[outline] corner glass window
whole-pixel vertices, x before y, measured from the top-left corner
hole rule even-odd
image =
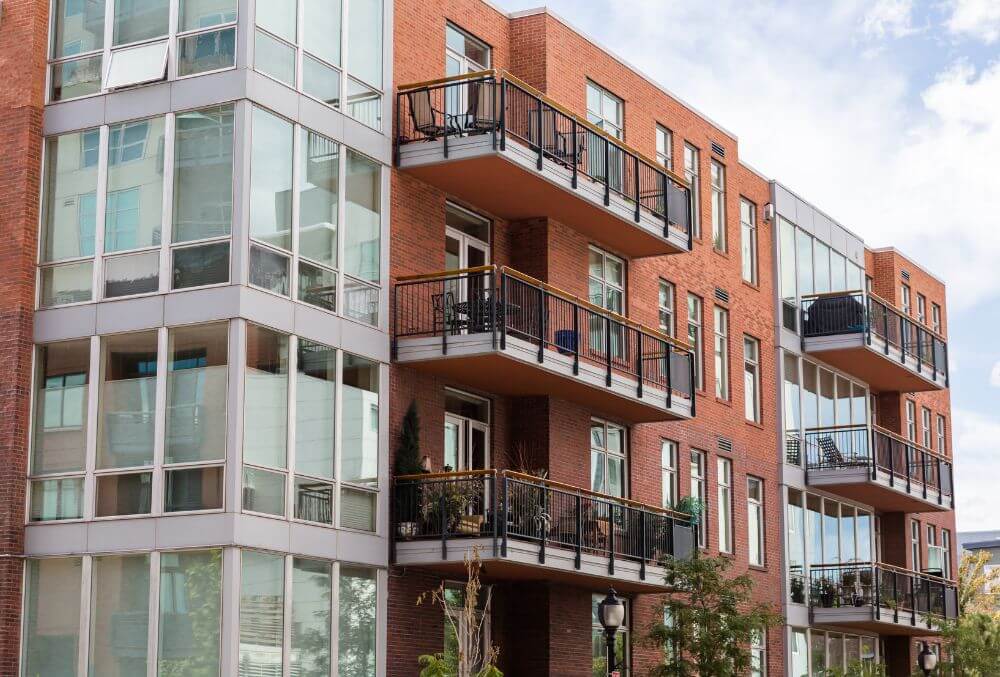
[[[160,675],[183,674],[201,676],[218,675],[220,670],[220,652],[222,605],[222,550],[205,550],[200,551],[166,552],[160,555],[158,637],[158,671]]]
[[[79,655],[82,578],[82,558],[27,559],[25,576],[24,611],[22,649],[22,663],[24,675],[76,675]]]
[[[171,328],[168,341],[166,438],[164,448],[164,463],[186,463],[224,459],[226,447],[226,413],[228,373],[228,323]]]
[[[153,455],[156,399],[157,355],[157,332],[132,333],[105,337],[102,341],[102,378],[99,409],[97,467],[103,469],[153,465]]]
[[[168,31],[169,0],[115,0],[114,7],[113,32],[113,45],[120,45],[152,39],[166,35]]]

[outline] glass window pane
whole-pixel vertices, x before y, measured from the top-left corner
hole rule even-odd
[[[115,10],[113,26],[113,45],[121,45],[166,35],[168,31],[169,0],[115,0]]]
[[[59,58],[99,50],[103,47],[105,3],[101,1],[65,0],[54,0],[51,6],[52,12],[51,58]]]
[[[226,424],[228,341],[228,323],[171,328],[169,337],[166,432],[164,462],[168,464],[224,459],[226,446]]]
[[[273,472],[245,466],[243,478],[243,510],[276,515],[285,515],[285,474]]]
[[[86,447],[90,342],[85,340],[50,344],[38,348],[35,387],[33,451],[31,469],[32,474],[58,473],[83,470]]]
[[[80,558],[51,558],[47,559],[29,559],[26,566],[22,652],[23,674],[50,677],[75,677],[77,673],[82,575],[82,562]]]
[[[296,42],[296,0],[270,0],[266,2],[258,3],[256,7],[256,24],[277,36],[289,42]]]
[[[284,556],[246,550],[242,554],[240,606],[240,616],[239,675],[249,677],[281,673],[282,653],[284,593],[284,576],[285,560]]]
[[[342,456],[342,471],[344,480],[373,486],[377,485],[378,467],[379,414],[379,363],[345,353],[343,357]]]
[[[798,291],[801,296],[806,296],[812,294],[814,290],[813,281],[813,272],[812,237],[800,230],[796,230],[796,256],[798,275]]]
[[[159,286],[159,251],[150,252],[126,256],[119,256],[105,260],[105,281],[104,298],[110,298],[158,292]]]
[[[55,64],[51,65],[51,82],[50,101],[59,101],[99,93],[101,89],[102,67],[103,60],[101,53],[93,56]]]
[[[83,517],[83,503],[84,481],[82,477],[65,478],[35,481],[31,483],[30,510],[30,520],[34,522],[73,519],[79,519]]]
[[[251,463],[286,468],[288,365],[288,336],[254,325],[247,325],[247,367],[245,379],[244,460]]]
[[[179,289],[225,283],[229,281],[229,242],[221,242],[202,246],[181,248],[173,250],[172,289]]]
[[[343,312],[346,317],[375,326],[378,322],[379,300],[379,289],[368,284],[353,279],[349,277],[344,277],[344,308]]]
[[[293,132],[292,124],[259,108],[254,108],[251,169],[251,200],[250,213],[252,237],[280,248],[291,250],[292,176]]]
[[[327,524],[333,524],[333,485],[325,482],[313,479],[296,477],[295,482],[295,512],[294,517],[298,519]]]
[[[173,218],[173,243],[230,234],[232,219],[233,191],[232,173],[233,167],[233,134],[234,116],[232,104],[177,114],[174,155]]]
[[[178,76],[183,76],[234,67],[235,63],[235,46],[236,28],[229,28],[224,30],[207,32],[191,36],[180,38],[178,42]]]
[[[830,262],[830,248],[826,245],[818,241],[814,241],[814,259],[815,293],[825,293],[831,291]]]
[[[288,257],[263,247],[251,246],[250,255],[249,273],[250,283],[254,285],[280,295],[287,296],[289,292],[289,273],[290,261]]]
[[[348,72],[369,84],[381,88],[382,81],[382,0],[351,0],[348,16],[348,41],[349,57]]]
[[[178,30],[182,32],[235,21],[237,17],[237,0],[180,0],[179,11]]]
[[[107,191],[105,222],[104,251],[109,252],[159,245],[161,241],[163,177],[163,148],[165,129],[165,118],[154,119],[116,125],[110,127],[109,136]]]
[[[95,233],[97,176],[100,139],[99,131],[95,129],[45,139],[45,171],[41,223],[41,261],[45,262],[93,255],[95,250]]]
[[[303,0],[304,21],[303,26],[303,47],[307,51],[334,65],[340,65],[341,52],[340,47],[342,4],[340,0]]]
[[[338,661],[340,677],[367,677],[376,673],[376,626],[377,592],[376,574],[375,570],[342,566],[340,574],[339,601],[338,646],[339,654]]]
[[[160,575],[158,635],[158,666],[160,675],[184,675],[188,677],[214,677],[219,674],[222,564],[221,550],[165,552],[160,555]]]
[[[298,295],[299,300],[330,311],[336,311],[336,290],[337,276],[335,272],[321,267],[308,264],[300,260],[299,264]]]
[[[795,298],[796,294],[795,243],[795,229],[793,225],[784,219],[780,219],[780,278],[781,294],[783,299]]]
[[[846,264],[846,260],[843,255],[831,250],[831,291],[847,291]]]
[[[334,474],[336,365],[336,350],[323,345],[299,339],[296,390],[296,450],[295,469],[297,473],[332,479]]]
[[[152,473],[143,473],[110,475],[97,477],[96,517],[121,515],[145,514],[151,512]]]
[[[66,304],[86,302],[91,300],[93,264],[90,260],[82,263],[68,264],[43,268],[41,272],[41,292],[40,304],[43,308]]]
[[[343,487],[341,491],[340,504],[340,527],[372,532],[376,530],[376,500],[377,496],[374,492],[351,489]]]
[[[167,67],[168,43],[164,41],[119,50],[112,53],[104,85],[105,89],[112,89],[123,88],[165,79]]]
[[[339,167],[340,145],[322,136],[303,129],[301,133],[302,148],[298,190],[300,199],[299,228],[299,254],[330,267],[337,267],[337,234],[339,191]]]
[[[254,63],[256,70],[266,74],[292,87],[295,87],[295,69],[296,55],[294,47],[278,40],[261,31],[256,31],[254,47]]]
[[[147,654],[149,611],[150,560],[148,553],[139,555],[94,557],[92,573],[89,670],[91,675],[105,677],[145,677],[147,670]]]
[[[313,58],[306,54],[303,58],[303,74],[302,91],[309,95],[335,107],[340,106],[340,72],[318,60]]]
[[[381,169],[379,164],[350,150],[347,159],[346,191],[347,195],[345,258],[345,272],[360,279],[377,283],[379,279],[380,263],[380,251]]]
[[[331,565],[326,562],[297,557],[293,559],[291,617],[291,632],[290,673],[299,677],[327,677],[330,673],[331,649],[331,621],[332,583]]]
[[[375,90],[357,80],[349,77],[347,80],[346,109],[347,114],[360,122],[377,130],[381,130],[381,94]]]
[[[102,379],[99,406],[97,468],[111,468],[152,465],[153,453],[156,398],[157,332],[147,332],[110,336],[102,339]]]
[[[224,469],[221,465],[212,467],[171,470],[165,471],[164,508],[165,512],[172,512],[221,509],[223,502],[223,485]]]

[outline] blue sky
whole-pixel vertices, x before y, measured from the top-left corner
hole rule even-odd
[[[794,189],[875,247],[893,245],[948,283],[954,445],[959,461],[955,470],[959,530],[1000,528],[1000,398],[1000,172],[995,168],[1000,155],[1000,0],[714,0],[710,3],[691,0],[549,0],[548,7],[740,138],[741,160]],[[538,0],[497,0],[509,11],[537,7]]]

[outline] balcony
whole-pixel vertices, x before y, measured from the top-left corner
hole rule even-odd
[[[905,512],[909,513],[947,511],[954,508],[952,463],[948,458],[905,439],[881,427],[851,426],[809,429],[800,437],[798,433],[788,434],[787,447],[794,452],[804,447],[807,484],[871,506],[882,512]]]
[[[611,583],[621,592],[662,592],[666,587],[661,561],[666,557],[690,558],[694,548],[694,534],[690,516],[510,471],[487,470],[483,471],[402,476],[395,479],[393,501],[393,559],[397,565],[429,569],[443,576],[464,577],[464,558],[476,548],[485,564],[484,577],[490,580],[536,580],[557,581],[600,589]]]
[[[830,625],[874,632],[884,635],[905,635],[924,636],[936,633],[939,620],[956,618],[958,614],[958,593],[956,584],[940,577],[906,570],[884,564],[852,563],[812,566],[810,572],[809,598],[812,624]]]
[[[691,251],[692,204],[686,181],[504,71],[484,71],[436,81],[402,86],[397,96],[395,158],[397,167],[458,198],[508,220],[549,217],[567,225],[629,257],[657,256]]]
[[[695,415],[693,357],[688,347],[667,336],[508,268],[490,266],[398,279],[393,300],[393,356],[396,361],[484,391],[511,396],[553,396],[575,402],[595,412],[629,423],[689,419]]]
[[[803,350],[866,382],[876,391],[914,392],[938,390],[948,387],[947,343],[944,339],[926,327],[908,317],[888,303],[874,295],[861,292],[840,292],[802,298],[802,324]]]

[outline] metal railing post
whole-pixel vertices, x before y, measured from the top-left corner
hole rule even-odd
[[[671,371],[672,353],[671,345],[664,342],[665,360],[666,397],[666,405],[669,410],[672,406],[672,375]]]
[[[614,575],[615,559],[615,537],[616,533],[615,526],[615,506],[612,502],[608,504],[609,510],[609,563],[608,567],[609,575]]]
[[[582,542],[583,536],[582,513],[582,497],[578,492],[575,496],[575,524],[576,534],[574,567],[579,570],[582,565]]]
[[[927,499],[927,470],[928,462],[927,453],[924,451],[920,451],[923,491],[922,493],[925,500]]]
[[[640,202],[640,175],[639,177],[640,162],[638,156],[634,156],[634,170],[635,174],[633,183],[635,192],[635,208],[634,219],[636,223],[639,223],[641,219]]]
[[[545,290],[539,287],[538,290],[539,298],[538,317],[539,335],[538,337],[539,343],[537,359],[539,363],[544,362],[544,351],[546,339],[546,294]]]
[[[610,317],[605,316],[605,342],[606,364],[607,371],[606,376],[606,386],[611,388],[612,382],[612,361],[611,348],[612,344],[611,337],[611,322]]]
[[[900,338],[899,342],[900,348],[900,362],[905,365],[906,357],[906,328],[907,320],[902,316],[900,316]]]
[[[604,147],[604,186],[605,190],[604,195],[604,202],[605,206],[610,206],[610,141],[603,137]]]
[[[502,534],[501,545],[501,557],[506,558],[507,556],[508,535],[509,505],[509,493],[508,478],[506,474],[502,474],[502,484],[501,523],[501,530]]]
[[[506,149],[506,81],[501,77],[500,84],[500,120],[499,124],[500,128],[500,151],[504,152]]]
[[[500,526],[497,497],[496,476],[495,470],[488,477],[487,482],[490,489],[490,495],[491,511],[493,523],[492,536],[493,556],[496,557],[498,553],[498,539]]]
[[[487,275],[489,283],[489,297],[488,301],[490,310],[490,322],[492,343],[492,347],[495,351],[498,345],[499,331],[497,324],[497,303],[496,270],[490,270]]]
[[[643,350],[643,335],[641,331],[636,330],[637,340],[637,363],[636,367],[637,379],[637,397],[641,399],[643,396]]]
[[[540,489],[542,494],[541,509],[541,513],[535,516],[540,533],[540,543],[538,559],[539,563],[545,564],[547,533],[546,522],[548,495],[548,491],[543,485]]]
[[[907,443],[905,446],[906,462],[906,485],[907,493],[911,493],[913,469],[913,449],[911,444]]]
[[[442,355],[447,355],[447,336],[449,331],[448,322],[450,309],[448,303],[447,283],[443,280],[441,283],[441,293],[443,314],[442,321]]]
[[[888,309],[884,306],[882,306],[883,323],[884,337],[884,351],[885,355],[888,355],[890,351],[889,348],[888,319],[889,314]]]
[[[439,522],[441,546],[441,555],[443,560],[447,560],[447,520],[445,495],[443,491],[439,498],[438,504],[439,514]]]
[[[497,94],[496,89],[496,82],[495,78],[491,76],[484,82],[483,86],[490,86],[490,94],[487,98],[490,106],[490,113],[492,117],[496,110],[496,98]],[[496,152],[498,145],[498,134],[497,127],[495,124],[491,126],[491,131],[492,149]]]
[[[874,590],[873,601],[875,609],[875,616],[876,620],[880,620],[882,603],[881,596],[881,580],[880,571],[877,567],[872,566]]]
[[[506,314],[507,304],[507,282],[508,278],[506,272],[500,269],[500,281],[499,285],[500,289],[500,306],[503,310],[503,314],[502,325],[500,335],[500,351],[505,350],[506,346],[507,312]]]
[[[649,555],[647,547],[647,535],[646,530],[647,526],[646,519],[646,510],[639,510],[640,526],[640,549],[641,547],[640,571],[639,575],[641,580],[645,580],[646,574],[646,561]]]
[[[871,466],[871,478],[873,481],[877,480],[877,467],[876,458],[878,447],[878,443],[877,432],[872,428],[871,435],[871,452],[869,461]]]
[[[916,327],[917,347],[916,355],[918,364],[918,374],[922,375],[922,363],[923,341],[923,330],[919,326]]]
[[[573,160],[571,186],[575,190],[578,186],[578,166],[579,162],[578,157],[579,150],[578,131],[578,124],[575,118],[571,118],[572,150],[572,156]]]
[[[400,165],[400,139],[402,134],[401,123],[401,111],[403,96],[397,92],[397,98],[395,110],[395,131],[393,149],[393,165],[398,168]]]
[[[894,439],[888,437],[889,449],[889,481],[890,487],[895,487],[894,447],[897,443]]]
[[[575,376],[579,374],[579,356],[580,352],[579,347],[580,343],[579,318],[580,307],[573,303],[573,375]]]
[[[538,106],[537,136],[538,149],[537,168],[540,172],[543,168],[544,151],[543,136],[543,123],[542,118],[543,108],[542,110],[543,103],[541,98],[537,98]]]
[[[696,360],[693,354],[689,352],[689,356],[690,386],[691,408],[691,416],[694,417],[696,408],[696,392],[697,390],[695,376],[696,378],[696,368],[695,364]]]
[[[899,614],[898,603],[899,599],[898,590],[898,575],[894,572],[892,572],[893,594],[893,599],[895,603],[893,610],[893,622],[898,623],[899,619]]]
[[[664,232],[664,237],[669,238],[669,228],[670,224],[669,219],[669,195],[667,174],[663,173],[660,173],[661,190],[663,197],[663,210]]]

